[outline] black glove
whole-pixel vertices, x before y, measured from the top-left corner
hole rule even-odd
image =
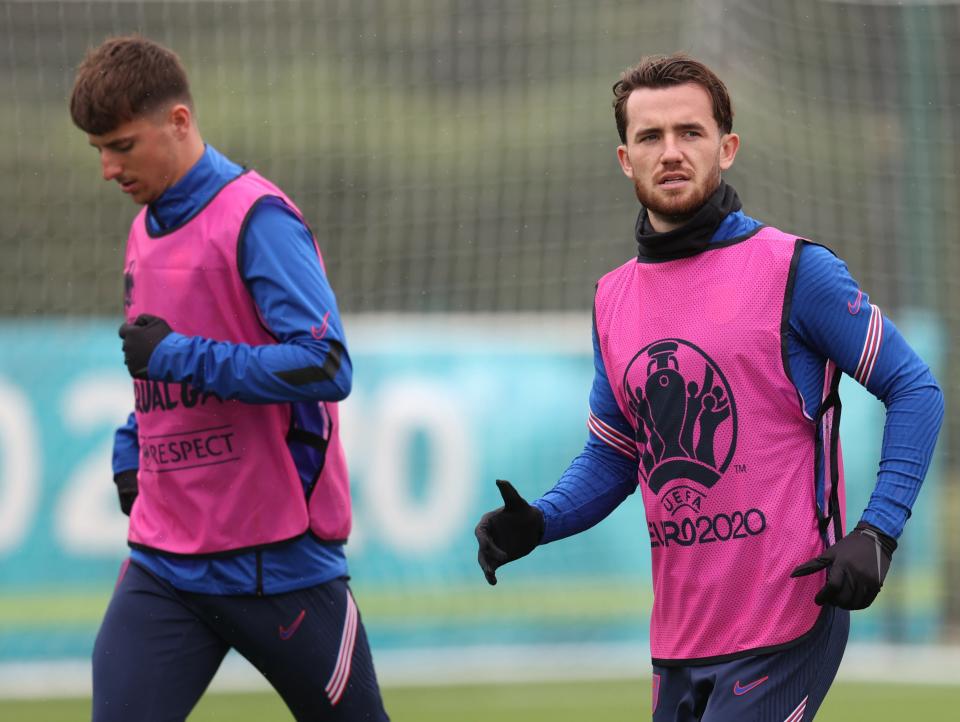
[[[124,361],[132,378],[143,379],[148,379],[147,371],[150,358],[157,345],[168,335],[172,333],[172,329],[164,319],[146,314],[141,314],[136,319],[133,324],[125,323],[119,328],[119,335],[123,340]]]
[[[495,572],[498,567],[527,555],[538,545],[544,530],[544,519],[541,511],[524,500],[509,481],[498,480],[496,481],[505,505],[483,515],[475,530],[475,535],[479,543],[478,562],[489,584],[493,585],[497,583]]]
[[[138,494],[138,484],[137,469],[130,469],[118,473],[114,475],[114,483],[116,484],[121,510],[125,515],[129,516]]]
[[[814,601],[819,605],[830,604],[840,608],[853,610],[866,608],[873,602],[879,592],[890,565],[893,551],[897,548],[897,541],[873,526],[860,521],[855,529],[829,548],[821,555],[795,568],[790,577],[805,576],[829,567],[826,583],[817,594]]]

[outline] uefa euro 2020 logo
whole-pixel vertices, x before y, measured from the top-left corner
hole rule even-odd
[[[737,416],[732,390],[717,365],[698,346],[680,339],[663,339],[650,344],[638,352],[628,365],[623,377],[623,389],[635,422],[637,446],[640,454],[640,474],[651,490],[659,495],[664,486],[675,479],[696,482],[702,490],[687,485],[671,488],[674,493],[660,500],[671,513],[683,505],[698,510],[705,491],[716,483],[730,464],[736,446]]]

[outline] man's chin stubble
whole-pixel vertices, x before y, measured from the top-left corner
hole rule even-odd
[[[717,184],[707,192],[697,194],[686,203],[676,204],[663,204],[653,198],[645,199],[646,194],[642,191],[639,183],[634,182],[635,195],[642,206],[647,209],[648,213],[652,213],[666,221],[674,225],[682,224],[691,219],[709,199],[719,185],[719,178]]]
[[[705,202],[706,198],[695,197],[686,203],[676,204],[665,204],[651,198],[646,198],[644,193],[635,184],[635,193],[640,204],[650,212],[674,224],[688,220],[694,215]]]

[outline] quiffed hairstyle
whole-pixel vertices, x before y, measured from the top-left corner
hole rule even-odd
[[[184,103],[192,109],[193,104],[186,72],[178,56],[170,50],[140,35],[130,35],[108,39],[98,47],[89,51],[77,70],[70,102],[70,110],[73,121],[81,130],[93,135],[101,135],[115,130],[118,126],[159,109],[169,102]]]
[[[699,85],[707,91],[712,100],[714,118],[723,134],[732,132],[733,112],[727,88],[717,75],[704,64],[681,53],[669,55],[654,55],[643,57],[639,63],[623,72],[620,78],[613,86],[614,99],[613,104],[616,123],[621,142],[627,144],[626,133],[627,127],[626,106],[628,98],[633,91],[639,88],[662,88],[691,83]]]

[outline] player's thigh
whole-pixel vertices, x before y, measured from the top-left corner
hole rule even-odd
[[[217,623],[224,625],[222,634],[234,648],[258,668],[280,694],[299,721],[369,720],[376,722],[388,719],[383,706],[367,639],[356,604],[344,579],[337,580],[289,593],[259,597],[237,597],[221,600],[206,597],[201,603],[218,605]]]
[[[716,667],[716,682],[703,717],[703,722],[808,722],[813,719],[835,677],[845,648],[849,630],[849,612],[830,607],[825,609],[813,633],[801,642],[780,652],[743,658]]]
[[[184,720],[195,705],[217,670],[228,648],[184,603],[173,589],[135,564],[126,562],[96,638],[93,654],[93,684],[92,717],[94,722],[144,722]]]
[[[695,674],[696,669],[685,667],[666,667],[654,666],[652,678],[652,722],[698,722],[705,707],[712,687],[709,681],[705,682]]]

